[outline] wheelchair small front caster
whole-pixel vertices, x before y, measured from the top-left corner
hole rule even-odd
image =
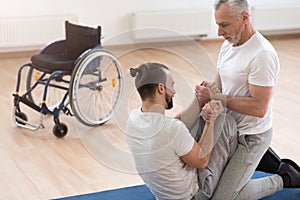
[[[53,128],[53,134],[58,138],[62,138],[66,135],[68,130],[67,126],[63,123],[57,123],[59,124],[55,124],[55,126]]]
[[[28,121],[28,119],[25,113],[21,112],[17,112],[16,115],[18,117],[25,121]],[[17,123],[24,125],[25,125],[25,123],[17,119],[16,118]]]

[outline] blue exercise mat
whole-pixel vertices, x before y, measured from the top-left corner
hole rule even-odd
[[[260,200],[300,200],[300,188],[284,188],[284,189],[274,194],[274,195],[263,198]],[[252,178],[255,179],[255,178],[259,178],[267,176],[271,176],[272,174],[267,173],[258,171],[256,171],[253,176]]]
[[[148,188],[144,185],[137,185],[139,186],[134,186],[116,189],[99,192],[80,195],[68,197],[57,199],[58,200],[155,200],[154,196],[152,194]],[[300,188],[286,188],[278,192],[271,196],[264,198],[260,200],[300,200]],[[267,173],[258,171],[257,170],[252,178],[259,178],[272,175],[272,174]]]

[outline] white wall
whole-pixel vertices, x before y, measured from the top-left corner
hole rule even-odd
[[[101,25],[103,29],[103,33],[104,37],[111,37],[122,32],[130,29],[130,17],[132,13],[139,11],[179,10],[185,10],[203,8],[212,9],[214,0],[25,0],[7,0],[9,1],[2,0],[0,10],[0,18],[29,16],[52,15],[58,15],[73,14],[78,16],[79,23],[94,26]],[[300,4],[299,0],[251,0],[252,6],[279,5],[298,5]],[[208,36],[211,38],[216,38],[216,30],[213,19],[211,23],[212,27],[212,33]]]

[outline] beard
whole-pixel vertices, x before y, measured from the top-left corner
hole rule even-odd
[[[236,35],[235,37],[232,37],[230,41],[227,41],[230,43],[234,45],[235,46],[236,46],[240,43],[242,36],[243,31],[241,29]]]
[[[166,94],[166,95],[165,99],[167,104],[166,109],[168,110],[172,108],[173,108],[173,101],[172,97]]]

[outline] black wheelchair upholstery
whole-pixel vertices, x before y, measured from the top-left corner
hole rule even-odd
[[[67,21],[65,23],[65,29],[66,39],[61,41],[55,42],[49,45],[38,54],[31,57],[32,66],[36,69],[48,73],[52,73],[57,70],[61,70],[65,74],[71,74],[75,64],[75,62],[83,52],[96,46],[101,44],[101,26],[98,26],[98,28],[85,27],[71,23]]]

